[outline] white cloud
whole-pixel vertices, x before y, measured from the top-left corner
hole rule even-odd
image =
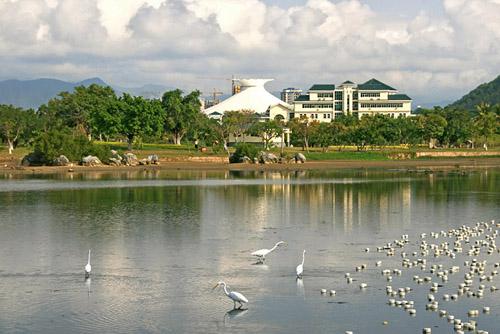
[[[376,77],[408,93],[421,95],[450,94],[451,87],[457,96],[479,83],[495,77],[500,69],[500,0],[443,0],[444,16],[438,18],[422,11],[409,20],[384,14],[358,0],[310,0],[304,4],[286,9],[268,5],[260,0],[0,0],[0,58],[5,65],[0,74],[3,78],[10,77],[58,76],[72,79],[79,75],[98,75],[113,83],[123,85],[152,82],[178,86],[189,89],[200,88],[206,91],[227,84],[223,81],[203,80],[199,77],[225,77],[234,74],[275,77],[274,89],[292,85],[306,87],[316,82],[341,82],[347,79],[361,81]]]

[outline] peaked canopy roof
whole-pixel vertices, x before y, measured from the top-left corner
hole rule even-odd
[[[268,92],[264,87],[264,84],[274,79],[240,79],[239,81],[242,91],[213,106],[204,110],[205,113],[209,116],[214,113],[219,113],[223,114],[227,111],[246,110],[251,110],[257,113],[262,114],[266,112],[270,106],[274,106],[279,104],[287,108],[292,109],[292,106],[284,102]]]
[[[397,90],[376,79],[372,78],[366,82],[358,85],[358,89],[361,90]]]
[[[322,91],[324,90],[331,91],[335,90],[335,85],[333,84],[315,84],[308,90],[313,91]]]

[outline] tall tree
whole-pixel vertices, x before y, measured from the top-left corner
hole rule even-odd
[[[261,122],[256,122],[249,131],[251,134],[256,135],[261,137],[264,144],[264,148],[269,150],[269,145],[273,139],[279,136],[283,133],[283,127],[278,121],[274,120],[268,120]]]
[[[9,105],[0,105],[0,137],[7,143],[8,153],[12,154],[15,147],[19,139],[26,134],[35,118],[34,110],[27,110]]]
[[[91,139],[93,134],[102,134],[106,129],[99,120],[99,116],[103,115],[109,107],[116,99],[116,95],[111,87],[105,87],[94,84],[87,87],[83,86],[76,87],[73,92],[61,92],[58,97],[50,100],[46,106],[42,106],[41,110],[48,114],[54,115],[58,118],[62,120],[63,124],[71,128],[76,128],[86,135]]]
[[[121,125],[121,133],[127,137],[128,149],[130,150],[135,140],[144,136],[150,136],[159,135],[161,132],[164,119],[163,109],[159,100],[149,100],[142,97],[134,97],[128,94],[123,94],[123,96],[116,102],[122,114]]]
[[[447,123],[446,119],[436,113],[432,112],[422,115],[420,115],[418,119],[419,123],[419,127],[422,138],[429,143],[429,148],[434,148],[434,141],[442,136],[446,127]]]
[[[319,121],[310,121],[308,117],[304,115],[298,118],[294,118],[288,122],[288,126],[292,132],[292,137],[296,138],[298,142],[302,143],[303,150],[309,151],[309,141],[310,137],[317,129],[319,125]]]
[[[482,136],[486,145],[489,137],[499,130],[499,116],[492,111],[493,110],[489,104],[485,103],[480,103],[477,107],[478,114],[474,121],[477,131],[478,135]]]
[[[165,115],[165,131],[172,133],[174,143],[180,145],[183,137],[196,122],[197,117],[199,116],[201,105],[199,98],[200,96],[200,92],[196,90],[184,96],[182,95],[182,91],[178,89],[164,93],[161,102]]]

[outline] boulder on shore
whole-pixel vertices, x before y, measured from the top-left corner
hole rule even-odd
[[[149,155],[147,159],[148,163],[148,164],[152,164],[159,165],[159,159],[158,155],[154,154],[150,155]]]
[[[306,157],[301,153],[296,153],[294,157],[296,163],[305,163],[306,161]]]
[[[127,165],[128,166],[135,166],[139,164],[139,163],[138,159],[136,155],[132,153],[125,153],[123,159],[123,164]]]
[[[252,163],[252,158],[251,160],[248,156],[244,156],[240,158],[240,163]]]
[[[64,155],[60,155],[60,156],[54,159],[53,164],[55,166],[68,166],[70,162],[68,158]]]
[[[273,163],[277,163],[279,160],[277,156],[275,154],[268,152],[261,151],[260,153],[259,151],[258,158],[259,162],[263,164]]]
[[[83,158],[82,159],[81,163],[83,166],[87,166],[90,167],[102,165],[102,163],[98,157],[89,155]]]

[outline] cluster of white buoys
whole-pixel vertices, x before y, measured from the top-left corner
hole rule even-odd
[[[499,262],[494,262],[491,269],[488,260],[478,260],[479,256],[499,254],[500,250],[496,245],[500,224],[493,221],[477,223],[472,226],[464,225],[454,229],[419,234],[421,239],[412,244],[408,235],[402,235],[400,239],[385,243],[383,246],[376,247],[377,253],[383,253],[387,256],[394,256],[399,252],[402,259],[401,263],[402,269],[396,268],[383,268],[380,272],[383,278],[389,282],[393,282],[393,277],[401,276],[404,270],[410,269],[421,270],[424,274],[413,276],[413,281],[418,285],[427,285],[429,290],[425,310],[438,313],[439,317],[446,318],[457,334],[473,331],[480,334],[488,334],[488,332],[480,329],[477,321],[471,319],[480,316],[480,309],[472,309],[467,312],[468,321],[464,321],[451,314],[445,308],[447,302],[459,301],[462,296],[482,298],[486,294],[498,291],[497,287],[491,284],[498,275]],[[393,307],[402,309],[412,316],[416,315],[415,301],[405,298],[414,289],[410,287],[394,287],[388,284],[385,290],[388,297],[388,304]],[[455,276],[462,271],[464,279],[459,283],[455,293],[445,293],[439,295],[440,290],[447,284],[451,276]],[[442,258],[456,259],[458,255],[470,257],[462,265],[454,264],[448,267],[441,263],[431,263]],[[355,267],[356,272],[360,273],[367,268],[366,264]],[[491,311],[490,306],[482,306],[482,313],[488,315]],[[353,278],[349,272],[344,274],[347,283],[352,283]],[[368,283],[360,283],[360,289],[368,289]],[[415,245],[418,249],[409,251],[405,247]],[[375,267],[382,267],[382,261],[375,261]],[[422,333],[431,333],[431,328],[424,328]],[[365,248],[364,252],[369,252],[370,248]]]

